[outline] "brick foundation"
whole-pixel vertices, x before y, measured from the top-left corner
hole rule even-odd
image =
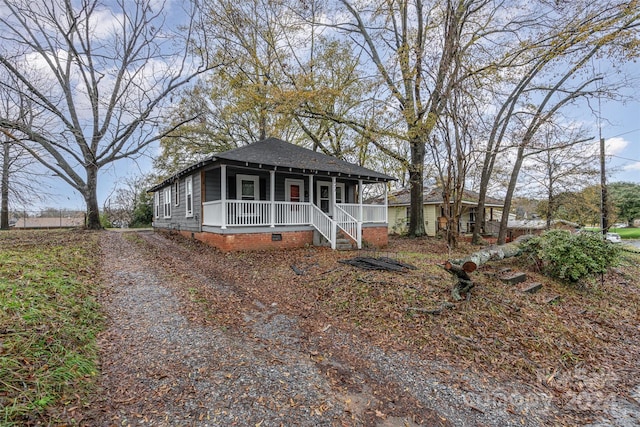
[[[184,236],[190,238],[192,237],[209,245],[217,248],[224,252],[262,250],[285,249],[298,248],[313,244],[313,231],[303,231],[283,232],[273,233],[281,236],[282,240],[272,240],[272,233],[250,233],[228,234],[221,234],[206,232],[199,232],[179,231]]]
[[[388,230],[387,225],[383,227],[362,227],[362,233],[363,247],[373,247],[382,248],[388,246]]]
[[[216,248],[224,252],[262,250],[287,249],[306,247],[313,245],[313,230],[270,233],[254,233],[220,234],[208,232],[194,232],[182,230],[177,232],[187,238],[194,238]],[[376,247],[380,248],[388,245],[388,236],[387,227],[366,227],[362,229],[364,247]],[[281,240],[273,240],[272,234],[276,234],[281,236]]]

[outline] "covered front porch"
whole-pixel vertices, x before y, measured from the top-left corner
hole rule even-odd
[[[218,167],[203,172],[202,180],[205,184],[202,206],[202,225],[223,230],[230,228],[265,228],[310,226],[317,230],[330,244],[335,249],[336,241],[340,231],[354,241],[359,249],[362,245],[362,224],[386,224],[388,220],[387,214],[386,195],[387,187],[384,182],[369,181],[356,177],[338,175],[330,176],[322,176],[315,171],[299,174],[289,171],[245,169],[240,166],[223,164]],[[384,205],[363,204],[365,185],[377,185],[382,187]]]

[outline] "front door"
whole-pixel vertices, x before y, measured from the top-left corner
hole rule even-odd
[[[304,181],[296,179],[285,179],[285,197],[286,201],[291,202],[303,202],[304,200],[303,196],[304,192]]]
[[[317,199],[316,204],[322,211],[328,215],[331,215],[331,183],[323,182],[317,182]]]

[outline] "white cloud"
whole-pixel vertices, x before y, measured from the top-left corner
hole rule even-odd
[[[606,150],[606,155],[617,155],[621,153],[629,144],[629,142],[623,138],[619,137],[608,138],[605,142]]]
[[[640,171],[640,162],[635,162],[624,166],[623,169],[626,171],[633,171],[637,170]]]

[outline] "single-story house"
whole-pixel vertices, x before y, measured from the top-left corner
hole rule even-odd
[[[214,155],[184,169],[148,190],[154,194],[154,228],[173,230],[226,251],[301,247],[314,244],[325,244],[335,249],[339,238],[346,239],[359,248],[364,244],[381,247],[388,243],[387,226],[386,185],[393,177],[274,138],[270,138],[252,144]],[[382,204],[363,204],[363,189],[365,185],[379,185],[384,196]]]
[[[437,186],[425,187],[423,194],[423,206],[426,235],[435,237],[439,231],[446,229],[447,224],[442,192],[442,188]],[[388,210],[389,232],[401,234],[407,231],[409,222],[410,206],[410,189],[406,188],[388,194]],[[460,233],[472,233],[476,224],[477,207],[479,198],[478,193],[465,189],[462,200],[462,210],[458,225]],[[481,232],[490,234],[493,230],[493,224],[499,224],[505,202],[488,196],[485,201],[485,229]],[[452,206],[448,207],[451,213]]]

